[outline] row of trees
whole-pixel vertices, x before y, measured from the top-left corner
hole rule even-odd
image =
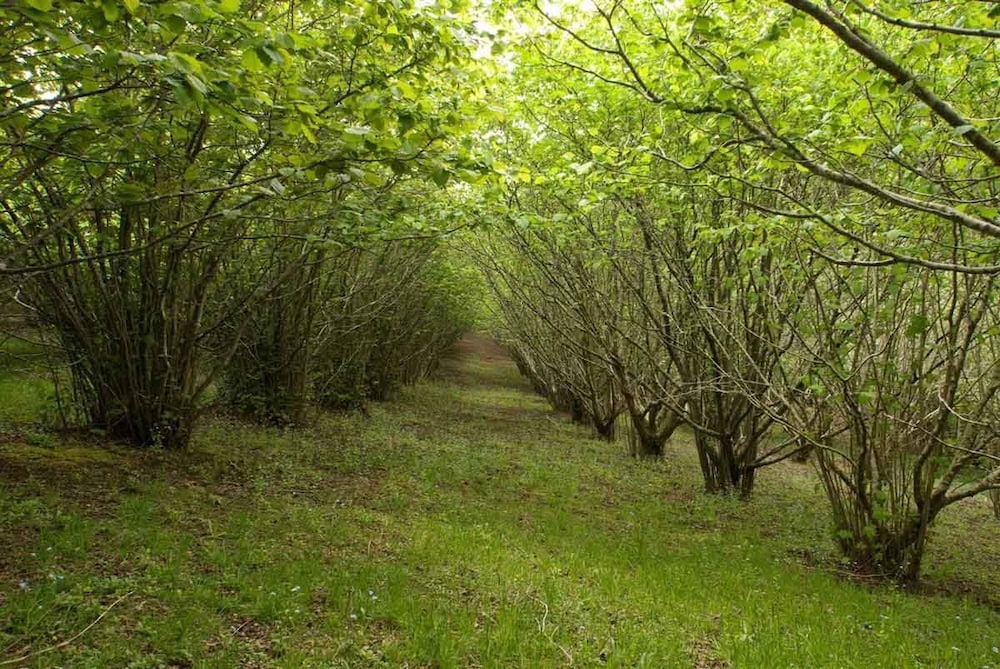
[[[949,504],[1000,487],[996,285],[1000,206],[996,8],[981,2],[705,2],[643,3],[619,0],[535,6],[496,2],[473,11],[461,1],[343,0],[148,2],[141,0],[25,0],[0,6],[0,270],[25,308],[52,331],[66,354],[78,406],[86,423],[137,443],[184,447],[207,393],[262,421],[300,423],[310,403],[349,408],[421,376],[469,320],[474,284],[441,241],[474,220],[469,202],[503,208],[502,221],[471,241],[519,364],[541,392],[610,439],[621,416],[634,454],[657,456],[680,424],[691,428],[707,490],[751,495],[758,469],[809,449],[830,502],[841,547],[859,567],[915,580],[932,521]],[[515,53],[498,61],[511,77],[486,77],[485,46]],[[516,166],[498,167],[481,149],[491,143]],[[490,12],[516,37],[511,46],[486,18]]]
[[[944,507],[1000,486],[998,303],[995,260],[1000,191],[995,133],[1000,113],[995,95],[995,15],[985,3],[933,3],[914,16],[909,2],[817,4],[795,0],[779,5],[692,2],[666,6],[613,0],[584,7],[535,7],[536,32],[520,63],[521,113],[502,132],[510,154],[527,157],[512,179],[509,220],[480,245],[478,255],[498,305],[503,331],[522,369],[547,396],[608,437],[618,416],[627,416],[633,453],[656,456],[679,424],[691,429],[707,491],[751,495],[757,470],[786,458],[810,453],[832,508],[837,543],[858,569],[916,581],[931,526]]]
[[[486,168],[465,138],[483,105],[468,63],[477,36],[447,5],[354,1],[239,2],[231,0],[191,3],[30,0],[0,5],[0,145],[0,272],[15,283],[19,301],[39,323],[51,329],[67,358],[77,405],[86,423],[134,443],[184,447],[207,394],[214,390],[232,407],[271,422],[300,422],[310,401],[341,408],[386,395],[423,374],[470,318],[462,299],[467,282],[440,239],[457,225],[441,187],[451,178],[478,180]]]

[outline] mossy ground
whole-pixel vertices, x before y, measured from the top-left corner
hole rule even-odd
[[[437,376],[363,416],[322,414],[305,430],[265,429],[221,418],[207,419],[188,454],[144,452],[53,434],[25,421],[26,405],[0,421],[0,661],[21,667],[1000,667],[1000,527],[983,499],[949,510],[935,536],[924,593],[853,581],[838,573],[827,531],[826,507],[807,465],[784,464],[765,471],[750,503],[703,495],[688,436],[679,435],[663,463],[627,459],[622,446],[595,441],[531,393],[507,358],[485,338],[467,338]],[[37,654],[85,630],[65,647]]]

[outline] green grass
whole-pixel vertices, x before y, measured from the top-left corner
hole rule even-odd
[[[72,644],[12,666],[138,667],[1000,667],[1000,615],[981,601],[1000,601],[998,528],[984,500],[953,508],[938,531],[927,571],[934,595],[856,583],[836,574],[823,500],[807,467],[788,464],[764,472],[757,496],[748,503],[702,495],[688,436],[680,435],[664,463],[634,462],[620,447],[595,441],[530,394],[510,364],[471,356],[448,364],[439,377],[362,416],[319,415],[307,431],[262,429],[218,418],[206,422],[189,454],[183,456],[74,443],[0,443],[0,623],[0,661],[46,648],[85,629],[123,595],[129,594]]]
[[[46,373],[47,364],[54,353],[29,338],[0,332],[0,430],[5,425],[46,421],[58,409],[54,399],[55,388],[52,379],[52,374]]]

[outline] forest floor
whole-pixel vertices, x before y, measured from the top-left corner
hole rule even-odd
[[[702,494],[689,435],[679,435],[661,463],[626,458],[623,445],[596,441],[532,393],[502,350],[482,335],[465,338],[434,378],[361,415],[318,414],[310,427],[298,430],[264,429],[216,416],[205,421],[189,453],[141,452],[50,432],[28,422],[46,393],[27,372],[0,371],[0,667],[750,667],[1000,667],[1000,528],[984,499],[950,509],[934,536],[925,590],[916,594],[848,578],[836,568],[823,498],[807,465],[781,464],[762,473],[756,495],[749,503]]]

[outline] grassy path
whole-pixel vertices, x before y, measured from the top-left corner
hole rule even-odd
[[[0,438],[0,665],[87,631],[67,646],[8,665],[20,667],[987,667],[1000,666],[1000,614],[961,595],[915,595],[848,582],[829,571],[824,509],[807,471],[792,466],[765,472],[758,497],[748,504],[704,496],[683,436],[665,463],[642,463],[626,459],[621,447],[594,441],[531,394],[502,350],[481,336],[467,337],[435,378],[365,416],[321,415],[309,430],[267,430],[218,419],[210,420],[186,457],[48,442],[11,431]],[[957,582],[967,569],[977,575],[976,592],[1000,596],[994,574],[997,527],[992,545],[952,543],[932,559],[933,577]],[[970,507],[944,531],[963,536],[962,525],[993,522],[982,505]]]

